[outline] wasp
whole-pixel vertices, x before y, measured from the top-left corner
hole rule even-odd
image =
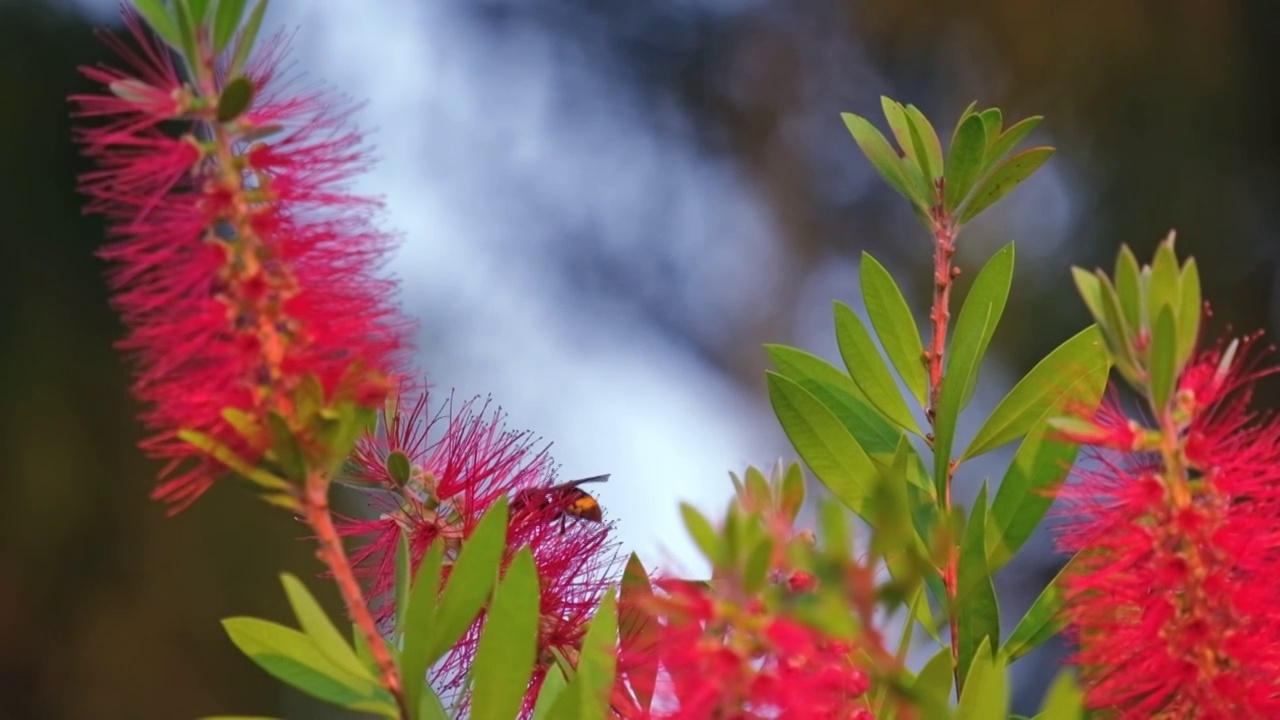
[[[602,510],[596,498],[580,488],[581,485],[607,481],[611,475],[605,474],[561,483],[547,488],[534,488],[523,490],[515,494],[509,507],[512,515],[525,511],[534,512],[554,510],[551,520],[559,519],[561,523],[561,531],[564,531],[568,518],[572,517],[592,522],[603,522]]]

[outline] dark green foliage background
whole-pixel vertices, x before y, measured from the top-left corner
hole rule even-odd
[[[122,332],[106,303],[101,264],[92,254],[103,236],[100,221],[82,217],[72,178],[83,166],[71,144],[66,94],[87,88],[74,67],[102,58],[101,47],[67,4],[27,0],[0,0],[0,409],[0,716],[18,718],[169,719],[219,712],[281,712],[278,686],[237,655],[215,620],[234,613],[287,618],[275,572],[286,567],[305,578],[318,569],[299,527],[276,511],[223,487],[174,520],[146,498],[155,469],[133,447],[140,432],[127,388],[128,370],[110,345]],[[954,68],[957,37],[980,31],[992,55],[978,65],[1000,72],[1002,92],[979,100],[1005,109],[1007,118],[1043,113],[1069,182],[1091,189],[1092,204],[1082,207],[1078,234],[1054,257],[1020,252],[1020,268],[993,352],[1022,370],[1085,324],[1086,315],[1071,287],[1067,264],[1110,266],[1119,242],[1129,242],[1144,260],[1169,227],[1179,228],[1179,253],[1199,255],[1205,295],[1217,308],[1212,328],[1275,329],[1280,179],[1280,87],[1273,78],[1280,47],[1280,8],[1268,2],[1045,2],[973,0],[962,9],[916,0],[840,4],[835,0],[797,0],[791,11],[833,13],[864,41],[871,62],[900,88],[841,88],[851,111],[875,117],[879,91],[919,105],[943,124],[982,90]],[[923,237],[891,245],[885,236],[902,229],[900,201],[887,191],[855,206],[833,209],[813,200],[822,177],[797,172],[795,159],[779,155],[769,141],[798,81],[797,36],[774,32],[767,19],[734,25],[709,38],[706,51],[676,73],[641,53],[634,60],[674,86],[688,108],[722,136],[767,197],[796,256],[815,263],[829,252],[870,250],[892,267],[927,273]],[[763,395],[763,359],[743,362],[748,349],[769,341],[790,342],[786,327],[766,322],[735,345],[745,352],[712,358],[732,378]],[[751,102],[737,100],[714,84],[714,57],[744,47],[760,54]],[[831,149],[851,163],[864,163],[852,141]],[[337,605],[330,587],[310,585],[331,609]],[[980,259],[961,251],[961,266],[975,269]]]

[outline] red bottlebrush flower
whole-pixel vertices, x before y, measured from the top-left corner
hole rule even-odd
[[[1084,472],[1063,492],[1068,520],[1058,534],[1061,548],[1077,555],[1063,581],[1066,620],[1079,646],[1073,661],[1081,667],[1088,706],[1111,718],[1280,718],[1280,590],[1280,422],[1247,410],[1253,379],[1272,370],[1258,370],[1229,351],[1203,354],[1186,369],[1179,384],[1180,404],[1189,417],[1168,420],[1182,428],[1158,453],[1099,456],[1100,466]]]
[[[132,40],[107,38],[126,68],[87,67],[86,76],[107,86],[108,93],[73,96],[78,116],[100,122],[79,130],[76,137],[98,167],[80,178],[89,211],[106,216],[111,243],[100,254],[112,263],[109,283],[129,334],[120,344],[138,363],[134,394],[148,406],[143,418],[153,435],[142,444],[152,456],[168,461],[154,495],[180,509],[198,497],[225,469],[177,437],[180,430],[199,431],[253,463],[266,451],[266,438],[236,432],[222,414],[231,408],[261,422],[269,411],[285,417],[295,432],[306,432],[294,415],[296,394],[309,377],[320,383],[327,401],[350,400],[367,407],[379,403],[399,367],[404,346],[403,326],[392,305],[393,284],[376,276],[391,240],[373,224],[376,202],[349,194],[343,183],[363,167],[360,135],[344,127],[350,112],[312,91],[302,92],[276,77],[284,46],[273,42],[248,65],[247,80],[254,90],[246,108],[231,119],[219,118],[218,100],[233,83],[244,90],[245,78],[229,78],[213,58],[197,64],[189,81],[179,75],[168,49],[143,29],[136,15],[125,13]]]
[[[651,596],[647,613],[659,623],[653,645],[622,652],[618,666],[625,673],[640,665],[658,663],[664,674],[651,710],[619,709],[623,717],[692,720],[719,717],[747,720],[770,718],[782,720],[855,718],[866,720],[873,718],[862,699],[870,685],[868,674],[850,660],[852,647],[788,618],[773,615],[757,600],[737,602],[715,595],[705,586],[685,581],[659,580],[654,584],[662,591]]]
[[[383,414],[381,431],[360,441],[349,475],[357,481],[379,485],[385,492],[373,506],[382,513],[377,519],[343,521],[338,531],[362,545],[351,556],[357,572],[370,581],[371,610],[381,624],[392,621],[395,554],[402,535],[407,538],[415,570],[433,542],[446,542],[446,560],[452,557],[495,501],[529,491],[543,492],[556,485],[552,461],[528,433],[506,431],[502,413],[468,401],[455,409],[451,401],[432,413],[428,393],[421,393],[411,404]],[[577,657],[587,625],[606,590],[618,580],[621,568],[610,523],[564,517],[564,508],[549,502],[511,511],[507,532],[507,561],[524,545],[531,549],[538,572],[541,596],[541,628],[538,640],[539,660],[526,697],[527,714],[558,649],[569,658]],[[460,691],[476,649],[483,620],[482,615],[433,672],[429,680],[444,693]],[[402,488],[387,468],[391,453],[404,453],[412,472]]]

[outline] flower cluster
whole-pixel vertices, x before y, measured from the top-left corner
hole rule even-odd
[[[616,583],[620,565],[609,523],[573,514],[563,485],[557,485],[551,459],[527,433],[505,430],[501,411],[470,401],[455,406],[451,399],[433,411],[430,394],[403,387],[398,402],[382,415],[381,430],[362,438],[346,475],[351,481],[380,488],[372,507],[380,514],[371,520],[349,519],[338,530],[360,546],[351,556],[357,572],[369,580],[372,612],[385,627],[394,615],[395,554],[402,537],[407,540],[414,569],[434,542],[444,543],[447,578],[448,564],[494,502],[505,496],[512,501],[506,538],[508,561],[520,547],[530,547],[539,574],[541,620],[538,641],[539,660],[527,694],[529,710],[548,669],[556,663],[556,653],[571,661],[576,660],[587,625],[607,588]],[[432,673],[432,683],[444,692],[460,691],[478,643],[484,614]]]
[[[278,41],[267,44],[239,74],[201,33],[197,57],[186,58],[190,77],[182,77],[168,48],[144,30],[136,15],[125,13],[133,41],[105,36],[126,67],[88,67],[84,73],[107,91],[73,97],[79,116],[100,120],[77,137],[98,167],[81,178],[90,211],[105,216],[113,242],[100,253],[110,262],[114,302],[130,332],[120,345],[137,359],[136,395],[148,406],[144,419],[154,434],[143,444],[149,453],[168,462],[154,495],[181,508],[198,497],[226,468],[179,436],[180,430],[196,431],[252,466],[265,454],[269,440],[263,428],[269,414],[279,415],[305,443],[310,437],[298,410],[301,394],[322,395],[322,403],[345,401],[376,407],[398,370],[404,344],[402,324],[391,302],[394,286],[377,276],[391,239],[374,225],[375,202],[346,192],[344,183],[364,165],[360,135],[346,127],[349,112],[320,93],[283,80],[276,73],[285,47]]]
[[[1136,422],[1118,422],[1124,414],[1114,399],[1102,409],[1087,440],[1099,447],[1096,467],[1079,473],[1081,482],[1063,489],[1068,519],[1058,536],[1062,548],[1076,554],[1064,581],[1067,620],[1079,647],[1074,659],[1083,672],[1088,707],[1126,718],[1280,718],[1280,623],[1274,609],[1280,601],[1280,532],[1280,421],[1248,409],[1255,381],[1276,368],[1259,368],[1250,347],[1257,337],[1197,356],[1181,375],[1174,402],[1152,430]]]
[[[710,717],[799,719],[803,718],[869,720],[873,717],[862,699],[871,684],[867,673],[852,662],[853,647],[796,621],[768,610],[758,598],[734,602],[718,596],[705,586],[687,581],[658,581],[660,592],[653,595],[646,609],[654,618],[661,618],[653,645],[637,648],[635,655],[620,658],[625,669],[644,663],[660,663],[668,681],[665,700],[652,709],[619,709],[624,717],[693,720]]]

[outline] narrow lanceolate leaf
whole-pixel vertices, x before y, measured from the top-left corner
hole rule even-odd
[[[562,672],[557,667],[553,667],[548,670],[539,692],[533,711],[531,720],[553,720],[552,710],[556,703],[564,692],[567,686],[567,682]]]
[[[954,329],[953,341],[946,367],[936,420],[934,445],[935,463],[935,485],[940,494],[945,485],[954,435],[960,412],[971,396],[976,385],[980,363],[1005,307],[1012,278],[1014,263],[1014,250],[1012,243],[999,250],[988,262],[975,280],[964,302]]]
[[[229,76],[239,73],[248,59],[256,41],[267,6],[268,0],[258,0],[250,12],[239,33],[227,71]]]
[[[526,546],[516,554],[494,594],[492,605],[488,613],[472,667],[473,681],[472,705],[470,717],[476,720],[507,720],[518,715],[536,660],[540,600],[537,570],[530,550]]]
[[[1148,327],[1154,329],[1158,322],[1161,309],[1167,307],[1176,312],[1179,306],[1180,282],[1180,273],[1173,245],[1174,234],[1171,232],[1167,239],[1161,242],[1157,248],[1151,268],[1150,280],[1147,288],[1148,300],[1147,310],[1149,323]]]
[[[1036,716],[1036,720],[1083,720],[1085,715],[1083,706],[1084,696],[1076,681],[1073,668],[1065,668],[1060,672],[1048,691],[1040,713]]]
[[[1125,244],[1121,249],[1117,261],[1114,282],[1122,313],[1128,326],[1132,328],[1142,328],[1145,322],[1144,294],[1141,285],[1139,264],[1131,249]]]
[[[954,212],[968,195],[978,177],[982,171],[986,154],[986,138],[984,124],[980,115],[970,114],[965,117],[957,127],[946,161],[945,182],[945,207],[948,212]]]
[[[841,422],[869,454],[880,453],[892,453],[902,433],[884,418],[872,405],[849,375],[822,359],[805,351],[781,345],[766,345],[765,349],[779,374],[795,382],[810,393],[839,418]]]
[[[376,682],[354,675],[331,662],[307,635],[288,627],[256,618],[238,617],[225,619],[222,624],[234,644],[265,671],[288,685],[320,699],[346,708],[379,714],[385,717],[397,717],[397,711],[394,699],[387,690]]]
[[[985,536],[987,503],[987,487],[984,483],[974,503],[961,545],[958,568],[957,599],[960,632],[958,665],[962,679],[967,675],[979,647],[997,648],[1000,640],[999,610],[990,571],[987,565]]]
[[[869,254],[863,252],[860,273],[863,299],[872,325],[893,366],[921,407],[926,404],[927,378],[923,356],[923,346],[915,320],[900,289],[888,271]]]
[[[974,660],[969,671],[965,676],[965,683],[957,708],[956,716],[965,720],[1006,720],[1010,703],[1007,667],[998,655],[994,657],[991,648],[984,642],[975,654]]]
[[[1052,408],[1092,402],[1092,388],[1105,382],[1111,360],[1097,326],[1090,326],[1055,349],[1031,370],[1010,392],[989,416],[960,459],[967,459],[982,454],[1024,435]]]
[[[419,707],[424,689],[426,671],[437,658],[432,657],[433,629],[437,624],[435,620],[439,598],[439,591],[443,560],[443,541],[432,542],[412,581],[404,617],[396,624],[403,629],[403,645],[401,666],[403,678],[416,680],[406,680],[405,687],[406,702],[411,707]]]
[[[989,144],[988,155],[989,159],[993,161],[1002,158],[1014,149],[1042,120],[1043,116],[1033,116],[1024,119],[1005,130],[997,139]]]
[[[332,622],[316,600],[299,579],[285,572],[281,577],[288,599],[302,629],[312,640],[325,657],[339,667],[355,676],[362,677],[372,682],[378,682],[376,678],[361,661],[343,635]]]
[[[134,7],[145,20],[148,26],[167,43],[172,47],[179,50],[182,48],[182,38],[171,10],[166,5],[165,0],[133,0]]]
[[[1039,147],[1026,150],[1007,159],[988,174],[977,184],[970,199],[965,205],[960,214],[960,223],[966,223],[1009,193],[1032,174],[1052,156],[1054,149],[1049,147]]]
[[[215,12],[213,28],[213,39],[215,52],[220,53],[234,35],[243,16],[246,0],[219,0]]]
[[[846,507],[865,518],[867,510],[866,501],[871,491],[876,475],[875,467],[866,453],[831,410],[795,382],[773,372],[767,372],[767,383],[771,403],[783,429],[801,457],[815,474]]]
[[[978,114],[983,121],[985,133],[987,140],[987,147],[988,153],[986,159],[988,165],[996,159],[990,155],[989,151],[992,146],[999,138],[1002,128],[1002,112],[997,108],[989,108]]]
[[[917,148],[917,154],[921,159],[922,170],[927,164],[928,170],[925,174],[933,180],[937,180],[943,176],[944,168],[943,154],[939,138],[933,126],[918,108],[913,105],[907,105],[905,109],[912,128],[919,137],[923,148]]]
[[[461,637],[474,620],[487,601],[496,578],[502,558],[507,526],[508,510],[506,498],[500,498],[484,514],[470,538],[465,542],[452,567],[447,584],[441,596],[430,634],[432,640],[428,654],[429,663],[434,663]]]
[[[1053,431],[1048,421],[1057,413],[1051,409],[1025,437],[1003,477],[991,508],[987,532],[988,562],[993,571],[1004,565],[1025,543],[1053,502],[1059,488],[1069,472],[1079,451],[1078,445],[1051,439]],[[1103,392],[1106,379],[1104,375],[1095,379],[1091,391],[1094,405]]]
[[[850,308],[842,303],[836,302],[834,308],[836,335],[841,355],[854,381],[876,408],[898,426],[918,435],[922,434],[884,360],[869,333],[862,322]]]
[[[1153,410],[1160,414],[1167,407],[1177,378],[1178,367],[1176,367],[1178,342],[1176,321],[1170,306],[1163,306],[1153,329],[1149,368],[1149,389]]]
[[[892,133],[905,159],[915,163],[919,166],[915,148],[911,140],[910,123],[906,115],[905,110],[901,104],[883,95],[881,101],[883,111]]]
[[[1059,583],[1072,566],[1070,561],[1058,574],[1040,594],[1011,633],[1001,650],[1007,663],[1011,663],[1030,652],[1057,634],[1064,626],[1061,616],[1063,597]]]
[[[1073,279],[1080,295],[1095,320],[1102,326],[1105,320],[1103,305],[1101,283],[1097,276],[1081,268],[1073,266],[1071,270]]]
[[[644,607],[644,603],[652,592],[648,572],[634,552],[627,561],[620,587],[619,608],[619,643],[622,653],[631,653],[642,657],[656,651],[660,636],[658,622]],[[641,709],[648,710],[656,687],[657,663],[638,663],[627,672],[626,680]],[[796,469],[795,476],[799,477],[798,467],[793,465]]]
[[[842,119],[865,155],[885,181],[895,190],[918,205],[927,206],[927,199],[917,198],[908,183],[898,155],[880,131],[864,118],[850,113],[842,113]]]
[[[1180,303],[1176,313],[1178,349],[1176,367],[1180,369],[1185,367],[1195,349],[1199,336],[1199,331],[1202,309],[1201,285],[1195,259],[1191,258],[1183,266],[1180,279]]]
[[[679,507],[686,530],[707,559],[712,563],[716,563],[720,559],[721,551],[720,537],[709,520],[693,506],[687,503],[681,503]]]
[[[616,668],[617,611],[614,593],[611,589],[604,597],[591,622],[584,637],[577,671],[569,686],[556,702],[550,714],[551,718],[570,720],[577,718],[584,720],[609,717],[609,693],[613,685]]]
[[[948,646],[939,650],[924,666],[912,685],[911,692],[915,705],[922,713],[925,718],[951,718],[951,710],[948,702],[952,687],[954,673],[951,650]]]

